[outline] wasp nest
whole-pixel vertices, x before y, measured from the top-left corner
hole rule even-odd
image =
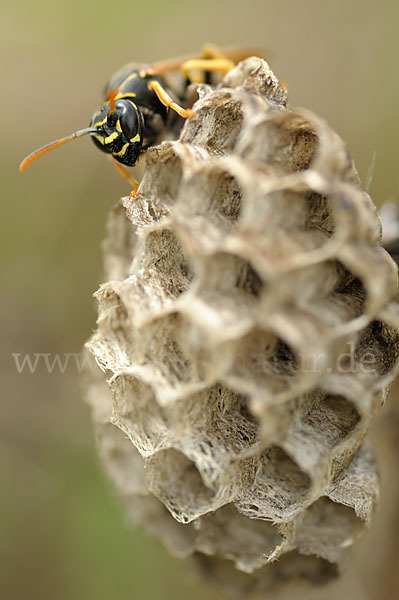
[[[107,281],[96,294],[99,304],[98,328],[87,345],[100,369],[89,370],[88,396],[98,427],[99,445],[104,464],[132,518],[160,536],[173,554],[195,557],[207,573],[248,591],[274,587],[297,578],[320,583],[336,575],[347,553],[369,521],[379,491],[373,452],[363,440],[383,402],[397,363],[399,341],[396,305],[397,268],[380,244],[380,225],[375,207],[363,189],[346,146],[324,121],[307,111],[286,109],[286,93],[264,61],[253,57],[237,66],[218,87],[200,86],[195,118],[186,121],[178,141],[165,141],[147,152],[145,173],[137,198],[126,198],[111,212],[104,249]]]

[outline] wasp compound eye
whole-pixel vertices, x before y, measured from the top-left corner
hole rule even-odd
[[[116,103],[116,105],[119,115],[119,121],[121,129],[123,133],[127,140],[131,141],[137,135],[139,126],[137,112],[137,108],[128,100],[121,100]]]

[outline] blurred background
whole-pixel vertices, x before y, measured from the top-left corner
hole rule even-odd
[[[218,593],[195,583],[183,562],[169,557],[157,540],[128,527],[98,463],[89,410],[81,400],[79,362],[81,348],[95,326],[96,310],[92,295],[102,280],[101,243],[108,211],[118,198],[131,190],[87,138],[75,141],[40,159],[21,176],[17,167],[24,156],[40,145],[84,127],[100,103],[103,86],[114,71],[128,61],[149,62],[199,51],[204,42],[264,47],[274,72],[288,87],[291,105],[307,107],[325,118],[348,143],[364,184],[374,157],[374,169],[370,192],[378,206],[389,200],[396,202],[399,188],[399,73],[397,69],[399,4],[396,0],[279,1],[275,0],[204,0],[200,3],[124,0],[70,0],[63,2],[22,0],[2,4],[0,22],[2,129],[1,173],[2,203],[0,246],[1,292],[0,302],[2,407],[0,421],[0,475],[2,480],[0,503],[0,597],[9,600],[61,600],[137,598],[175,600],[223,597]],[[398,475],[393,448],[398,446],[392,409],[397,395],[393,394],[373,433],[382,466],[382,502],[370,532],[361,543],[343,580],[329,590],[303,597],[378,599],[393,598],[397,582],[393,552]],[[28,353],[33,361],[38,354],[48,354],[51,363],[58,353],[63,363],[48,370],[43,356],[32,370],[22,361]]]

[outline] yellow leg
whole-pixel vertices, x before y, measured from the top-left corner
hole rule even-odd
[[[167,107],[171,108],[181,116],[184,118],[189,118],[195,116],[195,112],[190,109],[185,109],[178,105],[170,96],[160,83],[160,82],[156,80],[149,81],[148,87],[153,91],[154,91],[161,103]]]
[[[190,71],[194,70],[211,71],[218,71],[225,74],[229,72],[234,66],[234,62],[227,58],[205,58],[201,59],[194,59],[188,60],[183,63],[180,68],[184,76],[188,79]]]
[[[139,182],[132,177],[126,167],[125,167],[115,159],[111,156],[110,159],[111,159],[111,163],[121,176],[128,181],[130,182],[133,187],[132,191],[130,193],[130,197],[134,197],[137,194],[139,186]]]
[[[207,44],[202,47],[201,54],[182,57],[154,63],[148,70],[149,74],[158,75],[173,70],[180,69],[183,64],[191,60],[224,59],[236,64],[248,57],[253,56],[257,56],[265,58],[265,53],[263,49],[252,47],[254,48],[236,46],[220,49],[216,46],[212,44]]]
[[[207,59],[228,59],[236,64],[249,57],[254,56],[262,58],[266,58],[265,49],[258,47],[234,46],[220,48],[212,43],[203,44],[201,51],[201,57]],[[188,58],[197,58],[193,56]]]

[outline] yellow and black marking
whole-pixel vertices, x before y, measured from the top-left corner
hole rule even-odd
[[[134,166],[140,155],[149,147],[157,143],[162,133],[168,126],[168,109],[184,118],[192,118],[196,113],[189,107],[185,107],[187,86],[192,82],[210,82],[210,75],[215,72],[225,74],[240,60],[258,52],[235,48],[230,50],[223,51],[214,46],[206,45],[200,55],[160,62],[148,67],[141,65],[129,65],[112,77],[107,89],[106,101],[93,116],[89,127],[43,146],[25,158],[20,167],[21,172],[37,158],[70,140],[89,134],[97,147],[112,156],[114,164],[118,170],[133,186],[132,195],[137,192],[138,184],[128,173],[126,167]],[[167,74],[172,71],[181,71],[183,84],[177,89],[167,81]]]

